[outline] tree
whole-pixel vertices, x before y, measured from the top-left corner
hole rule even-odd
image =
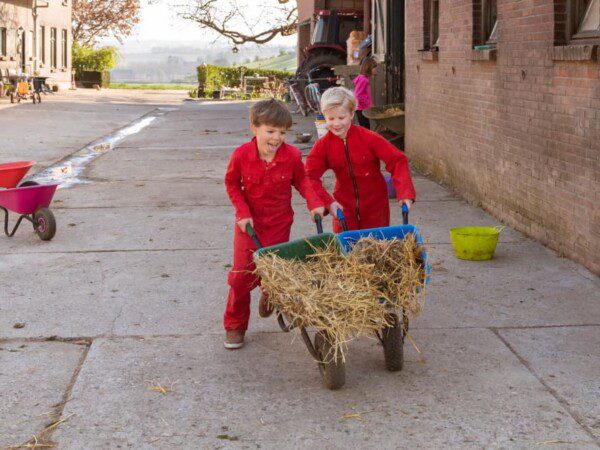
[[[73,0],[72,25],[73,40],[78,42],[83,45],[90,46],[94,45],[98,39],[112,35],[120,42],[131,33],[132,29],[140,20],[140,0]]]
[[[182,6],[179,15],[185,19],[195,22],[202,28],[214,31],[228,39],[234,46],[250,43],[263,44],[268,42],[279,35],[288,36],[297,32],[297,7],[295,1],[285,0],[264,0],[260,2],[253,0],[250,6],[244,6],[240,0],[230,0],[226,2],[222,0],[193,0],[193,4],[189,6]],[[247,18],[248,7],[252,8],[257,18],[254,22]]]
[[[72,66],[79,77],[83,71],[99,71],[112,70],[117,63],[118,55],[117,49],[115,47],[109,46],[102,47],[98,49],[93,49],[92,47],[81,45],[77,42],[74,42],[72,48]]]

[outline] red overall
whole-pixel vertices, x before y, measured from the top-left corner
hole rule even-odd
[[[398,199],[415,199],[416,195],[410,175],[407,159],[403,153],[378,134],[359,126],[351,125],[346,137],[346,146],[342,139],[329,132],[316,142],[306,160],[306,173],[314,190],[328,207],[335,200],[342,206],[347,225],[350,230],[389,226],[390,216],[386,182],[380,168],[380,160],[384,162],[386,169],[391,175]],[[333,198],[324,188],[320,177],[329,169],[333,169],[336,179]],[[336,233],[342,231],[341,223],[333,217],[333,228]]]
[[[255,139],[237,148],[232,154],[225,177],[225,183],[228,195],[235,209],[236,221],[252,217],[256,234],[264,247],[288,241],[294,214],[291,202],[293,185],[307,201],[309,210],[324,206],[320,199],[313,191],[305,174],[300,151],[296,148],[284,143],[279,148],[272,162],[268,165],[260,159]],[[252,259],[253,253],[256,247],[250,237],[235,224],[234,231],[234,249],[233,266],[228,276],[228,283],[230,287],[224,319],[225,330],[246,330],[250,315],[250,293],[261,282],[253,273],[255,266]]]

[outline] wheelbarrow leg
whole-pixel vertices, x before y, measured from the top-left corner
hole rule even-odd
[[[5,217],[4,226],[4,231],[7,236],[10,237],[14,236],[15,233],[19,227],[23,219],[24,219],[31,221],[33,220],[30,217],[26,215],[22,215],[20,216],[11,232],[9,232],[8,225],[8,221],[9,217],[8,210],[5,208],[0,206],[0,207],[4,212]]]

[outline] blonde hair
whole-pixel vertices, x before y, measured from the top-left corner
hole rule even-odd
[[[332,108],[339,107],[341,106],[347,109],[351,112],[355,112],[357,105],[356,99],[352,91],[344,87],[339,86],[337,87],[333,87],[328,89],[322,94],[320,102],[321,110],[324,112]]]

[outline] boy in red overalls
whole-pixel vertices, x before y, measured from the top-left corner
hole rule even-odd
[[[233,266],[228,276],[228,283],[230,287],[224,319],[226,332],[225,347],[229,349],[242,348],[250,314],[250,293],[261,282],[253,273],[255,267],[252,258],[256,246],[245,231],[247,224],[251,224],[263,247],[288,241],[294,213],[291,205],[292,185],[305,198],[312,217],[325,214],[324,204],[313,191],[305,175],[300,150],[284,142],[285,136],[292,124],[292,117],[285,105],[276,99],[258,101],[250,110],[250,127],[255,137],[249,142],[235,149],[231,157],[225,177],[225,183],[228,195],[235,209],[236,217]],[[259,313],[261,317],[268,317],[272,312],[264,293],[259,301]]]
[[[306,160],[306,173],[314,190],[325,204],[333,218],[333,230],[337,233],[342,231],[341,223],[336,219],[338,209],[343,210],[347,226],[351,230],[390,226],[390,213],[386,182],[380,170],[380,161],[384,161],[386,169],[390,174],[400,204],[406,204],[409,210],[416,196],[410,173],[406,156],[381,136],[360,126],[353,125],[352,121],[356,108],[356,100],[352,92],[343,87],[333,87],[324,92],[321,98],[321,107],[327,123],[328,133],[316,142]],[[322,185],[321,176],[329,169],[333,170],[336,181],[332,197]]]

